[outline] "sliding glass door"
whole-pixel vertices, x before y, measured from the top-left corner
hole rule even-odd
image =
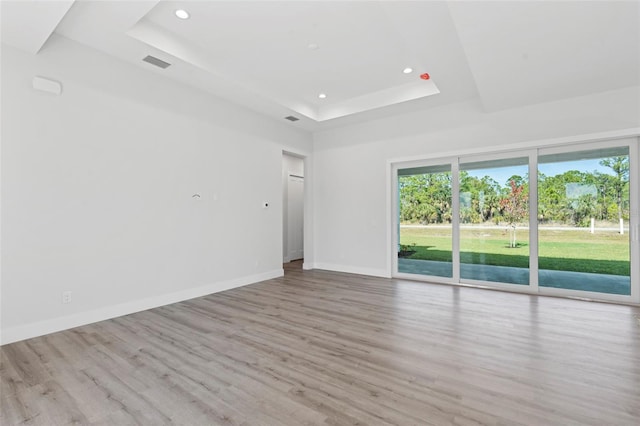
[[[638,234],[640,204],[638,188],[638,139],[623,140],[518,151],[496,155],[462,156],[444,160],[394,166],[394,174],[396,193],[394,254],[394,273],[445,282],[477,284],[537,293],[566,295],[640,302],[640,246]]]
[[[631,294],[629,219],[630,213],[629,147],[617,147],[585,151],[548,153],[538,156],[539,277],[539,286],[591,292],[627,295]]]
[[[402,169],[398,171],[398,210],[399,214],[398,229],[397,266],[399,272],[413,274],[453,278],[452,255],[452,181],[451,164]]]
[[[459,168],[460,196],[460,279],[529,285],[529,210],[528,156],[495,160],[461,163]]]

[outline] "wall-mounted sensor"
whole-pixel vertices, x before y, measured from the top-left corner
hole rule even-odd
[[[62,87],[61,83],[50,79],[38,76],[35,76],[32,81],[32,85],[35,90],[43,91],[46,92],[51,93],[55,95],[60,95],[62,92]]]
[[[266,202],[263,202],[262,206],[265,210],[266,209],[269,207],[269,203],[265,201]]]

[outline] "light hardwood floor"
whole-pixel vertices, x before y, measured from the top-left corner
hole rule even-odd
[[[640,411],[640,308],[551,298],[318,271],[303,271],[289,264],[285,277],[1,347],[1,424],[202,425],[449,425],[639,425]]]

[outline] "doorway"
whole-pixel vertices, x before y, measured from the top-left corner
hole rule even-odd
[[[283,194],[283,263],[298,262],[301,266],[304,256],[304,162],[302,158],[285,153],[283,153],[282,170]]]

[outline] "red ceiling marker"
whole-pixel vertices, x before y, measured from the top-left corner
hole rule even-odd
[[[430,79],[430,75],[428,73],[424,73],[420,75],[420,78],[424,80],[428,80]]]

